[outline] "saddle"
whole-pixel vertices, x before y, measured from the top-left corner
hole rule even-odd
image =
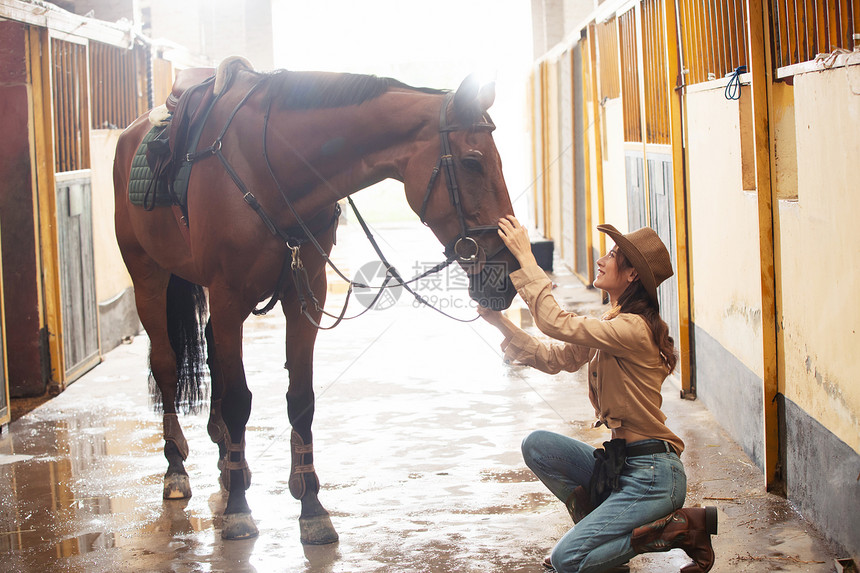
[[[253,68],[242,58],[234,57],[224,60],[218,68],[191,68],[179,71],[170,92],[164,104],[152,110],[149,117],[153,127],[144,139],[137,154],[144,153],[150,173],[143,198],[138,200],[143,207],[150,210],[157,206],[177,205],[181,210],[184,221],[187,226],[186,196],[188,182],[193,164],[188,158],[195,153],[207,118],[219,96],[228,90],[238,67]],[[130,194],[134,192],[130,181]]]

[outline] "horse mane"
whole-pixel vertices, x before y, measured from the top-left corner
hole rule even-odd
[[[268,84],[267,89],[281,109],[313,109],[342,107],[359,104],[378,97],[392,88],[401,88],[431,94],[443,94],[448,90],[414,87],[391,78],[359,74],[324,72],[297,72],[285,70],[281,70],[264,75],[263,81]]]

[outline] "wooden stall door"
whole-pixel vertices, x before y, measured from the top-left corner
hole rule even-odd
[[[665,0],[642,0],[619,18],[622,65],[622,84],[624,96],[625,154],[625,168],[627,181],[628,223],[630,232],[648,225],[657,232],[669,250],[674,269],[678,269],[676,242],[672,156],[669,108],[670,91],[667,73],[665,18]],[[679,294],[677,280],[673,278],[664,282],[658,290],[661,315],[667,323],[677,346],[680,342]]]
[[[625,155],[625,170],[627,194],[628,216],[628,228],[632,231],[647,225],[646,212],[644,170],[644,156],[642,152],[626,150]]]
[[[672,159],[672,155],[654,154],[648,154],[648,163],[650,226],[656,231],[669,250],[673,267],[677,269],[677,260],[676,251]],[[678,288],[676,280],[667,280],[658,287],[658,300],[660,305],[661,315],[667,322],[671,335],[675,341],[679,341],[679,311]]]
[[[56,174],[57,187],[56,192],[62,298],[63,328],[64,333],[63,344],[66,384],[72,381],[99,362],[98,311],[95,286],[90,172],[85,171]]]
[[[87,45],[51,38],[51,73],[54,126],[55,176],[56,187],[55,192],[58,241],[63,364],[64,382],[69,383],[99,362],[98,310],[95,286],[90,159],[89,154],[89,85],[87,73]]]
[[[575,250],[575,263],[574,272],[587,284],[591,265],[591,259],[588,247],[588,235],[590,231],[588,228],[586,172],[585,161],[585,130],[583,112],[584,101],[583,94],[583,79],[582,48],[581,43],[577,43],[572,51],[573,81],[573,137],[574,159],[574,228]]]
[[[559,80],[560,99],[559,112],[561,124],[560,134],[561,138],[560,146],[561,152],[561,207],[562,211],[561,222],[562,229],[560,245],[561,257],[565,264],[571,269],[575,269],[575,241],[574,234],[575,230],[574,219],[575,215],[574,202],[574,171],[573,117],[576,111],[573,105],[572,96],[573,81],[572,77],[573,69],[573,51],[567,51],[559,60]]]

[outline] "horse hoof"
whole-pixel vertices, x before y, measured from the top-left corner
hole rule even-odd
[[[221,539],[250,539],[258,536],[259,532],[253,518],[250,513],[226,513],[224,516],[223,526],[221,529]]]
[[[250,512],[244,513],[225,514],[223,517],[223,525],[221,533],[222,539],[229,540],[237,540],[248,539],[256,537],[259,533]]]
[[[187,499],[192,496],[189,479],[188,475],[174,474],[169,476],[165,476],[164,481],[163,498],[172,500],[179,499]]]
[[[300,539],[302,544],[309,545],[323,545],[337,542],[339,538],[328,515],[321,515],[308,518],[300,518]]]

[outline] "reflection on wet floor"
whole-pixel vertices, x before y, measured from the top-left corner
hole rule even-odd
[[[371,312],[318,337],[315,365],[316,415],[314,425],[315,465],[323,486],[319,496],[340,535],[340,543],[318,547],[299,544],[299,504],[289,493],[289,426],[286,420],[283,316],[276,312],[247,321],[245,331],[245,365],[254,399],[247,435],[247,455],[254,476],[247,496],[261,534],[257,539],[225,542],[219,536],[226,497],[218,485],[217,450],[206,433],[207,413],[180,418],[192,452],[186,464],[194,497],[186,501],[161,500],[164,460],[161,419],[147,404],[147,342],[144,336],[107,354],[106,361],[54,399],[13,423],[0,437],[0,572],[327,572],[537,572],[546,553],[570,525],[566,511],[523,465],[519,449],[522,438],[535,428],[554,430],[598,444],[607,436],[588,426],[593,415],[580,374],[549,376],[500,362],[497,333],[484,323],[458,324],[403,299],[393,309]],[[824,562],[819,549],[790,510],[778,524],[766,514],[787,508],[759,491],[758,473],[741,463],[735,446],[723,439],[700,405],[677,400],[677,391],[668,387],[664,395],[670,419],[675,420],[690,448],[691,501],[707,495],[744,497],[744,504],[721,503],[721,515],[730,523],[749,524],[757,535],[780,528],[772,545],[784,555],[799,555],[805,563]],[[718,550],[737,557],[719,561],[713,571],[767,571],[772,563],[744,558],[762,552],[761,541],[738,529],[719,538]],[[435,262],[440,249],[436,240],[418,241],[413,228],[385,230],[402,252]],[[685,556],[672,553],[634,559],[634,571],[664,571],[687,563]],[[702,466],[717,468],[707,476],[724,475],[731,462],[733,482],[704,482]],[[342,229],[339,245],[359,240]],[[720,490],[746,483],[747,493]],[[415,266],[392,255],[400,269]],[[358,248],[358,260],[370,260],[371,254]],[[339,308],[339,295],[332,293],[328,304]],[[803,570],[826,571],[831,569],[813,565]],[[584,299],[597,295],[579,289]]]

